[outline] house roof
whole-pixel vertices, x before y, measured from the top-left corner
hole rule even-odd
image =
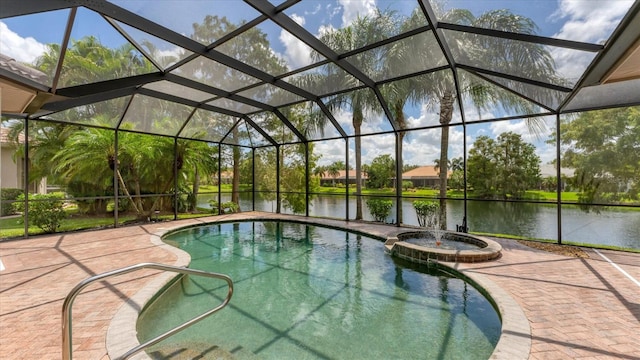
[[[557,173],[556,166],[553,164],[544,164],[540,166],[541,177],[556,177]],[[575,169],[571,168],[561,168],[560,171],[561,175],[569,176],[570,177],[574,175],[575,171]]]
[[[326,172],[322,174],[321,179],[324,180],[345,180],[346,178],[347,172],[344,170],[339,170],[337,176],[335,177],[331,176]],[[348,176],[349,175],[349,180],[357,178],[356,177],[356,171],[354,170],[349,170]],[[362,179],[368,179],[368,176],[366,172],[362,172]]]
[[[38,70],[31,67],[27,66],[4,54],[0,53],[0,68],[5,69],[21,77],[41,83],[45,83],[48,78],[46,74]]]
[[[13,145],[14,143],[12,139],[11,139],[9,135],[10,131],[11,130],[5,127],[0,127],[0,143],[3,144],[9,144]],[[24,143],[25,138],[23,133],[18,134],[18,140],[20,143]]]
[[[415,179],[431,178],[435,179],[439,178],[439,173],[432,164],[427,166],[421,166],[414,169],[408,171],[402,174],[403,179],[408,179],[406,180]],[[451,173],[449,170],[449,174]]]

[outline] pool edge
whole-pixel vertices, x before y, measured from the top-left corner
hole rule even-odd
[[[495,348],[489,359],[498,360],[506,360],[529,359],[531,348],[531,329],[529,321],[520,305],[515,300],[511,295],[487,277],[472,271],[475,269],[462,269],[457,267],[463,263],[452,263],[437,261],[434,260],[435,263],[450,270],[456,274],[460,274],[465,278],[476,284],[480,289],[488,300],[494,304],[501,320],[501,335]]]
[[[493,303],[501,320],[501,333],[497,344],[489,359],[498,360],[507,360],[528,359],[531,351],[531,328],[528,320],[519,304],[515,301],[511,295],[487,277],[473,272],[473,269],[464,269],[464,264],[437,261],[438,264],[464,276],[477,284],[485,294],[489,301]],[[115,359],[139,344],[137,337],[136,325],[139,314],[149,301],[169,282],[176,276],[171,273],[162,273],[149,283],[122,305],[112,320],[107,331],[106,344],[107,354],[111,359]],[[174,266],[188,266],[191,260],[190,256],[185,252],[163,242],[162,237],[168,233],[194,226],[212,223],[235,221],[270,220],[283,220],[328,226],[358,232],[379,238],[393,236],[399,231],[404,231],[399,227],[393,227],[387,231],[373,230],[368,233],[363,222],[316,218],[311,219],[294,215],[280,214],[269,214],[274,216],[269,216],[242,213],[231,216],[195,224],[183,224],[170,227],[152,234],[150,239],[151,243],[175,254],[178,259],[174,262]],[[130,359],[143,360],[152,360],[145,352],[141,352]],[[357,229],[350,228],[349,224],[356,225]],[[373,228],[381,224],[370,223]]]
[[[146,306],[148,302],[152,300],[162,288],[174,279],[178,274],[170,272],[163,272],[157,276],[129,299],[121,306],[112,319],[107,330],[106,341],[106,348],[108,357],[112,359],[117,359],[127,352],[140,344],[137,335],[137,321],[140,314]],[[187,252],[167,244],[162,241],[162,237],[168,233],[185,227],[185,225],[179,225],[156,232],[150,236],[150,242],[154,245],[175,254],[177,258],[172,265],[176,266],[185,267],[189,265],[191,261],[191,257]],[[137,360],[150,360],[151,358],[143,351],[130,358]]]

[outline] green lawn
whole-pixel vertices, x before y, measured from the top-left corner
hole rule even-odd
[[[551,201],[557,201],[557,196],[556,192],[541,191],[537,190],[530,191],[527,191],[524,200]],[[403,197],[437,197],[439,193],[439,190],[433,189],[411,189],[411,190],[401,192]],[[378,195],[395,196],[395,190],[391,188],[387,189],[362,189],[362,195]],[[317,192],[319,194],[344,194],[346,190],[344,187],[333,187],[321,186]],[[576,192],[563,192],[561,195],[561,201],[566,202],[578,202],[578,197]],[[463,198],[464,196],[463,192],[459,190],[449,190],[446,195],[450,198]],[[468,198],[473,198],[473,191],[468,191]],[[352,195],[355,191],[355,187],[351,187],[350,192]]]
[[[525,198],[522,200],[549,201],[553,202],[557,200],[557,195],[555,191],[530,190],[526,192]],[[431,197],[436,198],[440,191],[436,189],[411,189],[402,192],[402,197]],[[391,196],[395,196],[395,189],[391,188],[383,189],[369,189],[363,188],[362,194],[366,196],[376,195]],[[318,194],[336,195],[337,194],[345,194],[347,188],[343,187],[320,186],[316,192]],[[577,192],[561,192],[561,201],[570,203],[579,201]],[[450,198],[464,198],[462,190],[449,190],[446,195]],[[218,191],[218,186],[210,185],[204,185],[200,187],[200,192],[206,193]],[[232,188],[231,184],[222,184],[221,188],[222,192],[231,192]],[[241,191],[251,191],[251,185],[241,185]],[[350,186],[350,194],[355,193],[355,186]],[[468,198],[473,199],[473,191],[468,191]]]
[[[102,218],[96,217],[83,217],[75,216],[63,220],[59,229],[57,230],[60,232],[64,232],[108,226],[112,226],[114,222],[113,217],[106,217]],[[0,219],[0,238],[18,237],[24,235],[24,226],[19,216],[14,218],[6,218]],[[29,235],[44,234],[43,230],[35,226],[29,226]],[[119,217],[120,222],[134,220],[136,216],[127,216],[125,217]]]
[[[104,227],[114,227],[114,217],[92,217],[76,215],[74,210],[71,210],[70,216],[62,221],[58,232],[65,232],[88,229],[92,229]],[[0,238],[4,239],[7,238],[20,237],[24,235],[24,225],[21,220],[21,217],[14,217],[8,218],[0,218]],[[178,219],[184,219],[208,216],[213,214],[210,212],[202,212],[198,213],[194,213],[178,214]],[[135,215],[120,215],[118,218],[120,224],[137,220]],[[44,234],[44,230],[32,225],[29,228],[29,235],[33,235]],[[159,220],[174,220],[173,214],[159,215]]]

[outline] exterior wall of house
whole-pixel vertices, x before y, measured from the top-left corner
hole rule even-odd
[[[12,147],[1,144],[0,149],[0,188],[23,188],[23,166],[22,161],[14,162],[13,158],[14,150]]]
[[[22,158],[14,160],[13,157],[15,152],[15,148],[5,143],[0,143],[0,188],[15,188],[24,189],[24,159]],[[28,189],[30,193],[47,194],[47,179],[43,178],[30,184]]]

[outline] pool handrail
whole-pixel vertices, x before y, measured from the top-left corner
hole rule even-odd
[[[228,292],[224,301],[216,307],[183,323],[152,339],[131,349],[116,359],[127,359],[140,351],[161,341],[171,336],[176,333],[185,329],[225,307],[229,302],[233,294],[233,280],[227,275],[199,270],[156,263],[140,263],[135,265],[114,270],[90,277],[77,284],[69,293],[64,301],[62,311],[62,360],[72,360],[72,306],[75,299],[84,288],[94,282],[105,278],[119,275],[143,269],[153,269],[178,273],[182,276],[187,274],[203,276],[225,280],[228,285]]]

